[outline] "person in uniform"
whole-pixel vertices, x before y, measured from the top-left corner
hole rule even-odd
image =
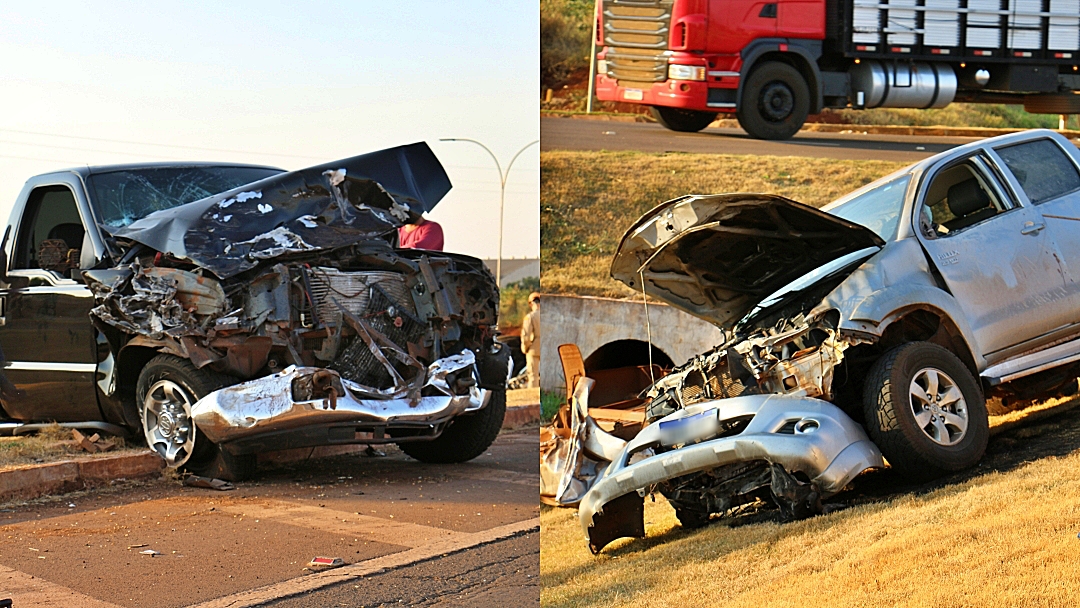
[[[540,387],[540,319],[539,306],[540,294],[534,291],[528,298],[530,310],[525,316],[521,332],[521,345],[522,351],[526,356],[526,366],[528,381],[528,387]]]

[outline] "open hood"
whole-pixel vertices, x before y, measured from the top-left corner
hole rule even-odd
[[[128,239],[197,264],[225,279],[256,266],[260,261],[287,253],[327,249],[383,236],[418,214],[432,210],[452,187],[446,172],[427,144],[421,142],[353,157],[291,172],[283,173],[219,194],[170,209],[155,212],[121,229],[103,228],[119,238]]]
[[[690,195],[663,203],[641,217],[623,236],[611,267],[611,276],[639,292],[644,278],[645,293],[725,329],[735,324],[765,298],[793,281],[831,261],[869,247],[883,247],[884,240],[867,228],[778,195],[735,193],[708,196]]]

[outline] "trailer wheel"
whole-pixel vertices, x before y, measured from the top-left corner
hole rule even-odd
[[[922,481],[975,465],[984,453],[989,437],[987,412],[979,385],[968,369],[954,354],[939,346],[928,342],[913,342],[898,346],[885,353],[870,369],[864,388],[865,428],[895,471],[910,479]]]
[[[778,140],[791,138],[803,125],[808,115],[810,104],[809,88],[803,76],[792,66],[778,62],[766,62],[753,70],[744,86],[742,96],[736,111],[736,116],[743,129],[755,139]]]
[[[658,106],[651,106],[652,115],[660,124],[670,130],[681,132],[698,132],[705,128],[715,120],[719,113],[688,110],[677,108]]]

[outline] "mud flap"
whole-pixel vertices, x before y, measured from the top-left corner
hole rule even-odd
[[[614,540],[622,537],[645,538],[644,523],[644,497],[635,492],[631,492],[612,500],[604,505],[601,511],[594,515],[592,525],[588,530],[590,551],[595,555],[599,553],[605,546]]]

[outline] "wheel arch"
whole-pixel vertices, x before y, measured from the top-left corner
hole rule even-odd
[[[149,361],[162,352],[159,347],[140,343],[130,343],[121,348],[117,356],[117,392],[134,400],[139,376],[141,371]]]
[[[820,113],[824,107],[821,71],[817,64],[817,59],[821,54],[821,41],[792,39],[760,39],[749,45],[741,51],[742,63],[736,97],[737,103],[741,103],[745,83],[754,69],[763,63],[769,61],[778,61],[792,66],[803,76],[811,93],[810,106],[810,114]]]
[[[921,341],[933,343],[947,349],[959,358],[969,370],[974,378],[979,379],[979,369],[974,354],[964,333],[948,313],[932,305],[914,304],[899,309],[884,318],[880,326],[882,330],[880,344],[886,349],[908,342]]]
[[[954,351],[978,379],[980,371],[986,367],[986,362],[980,353],[977,342],[960,305],[951,294],[934,285],[924,285],[907,283],[884,288],[861,300],[851,309],[842,312],[841,328],[864,334],[868,333],[883,338],[891,325],[918,310],[935,315],[949,333],[953,346],[941,345]]]

